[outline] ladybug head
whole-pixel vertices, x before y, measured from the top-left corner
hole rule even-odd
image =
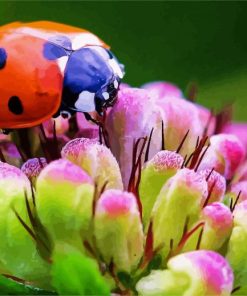
[[[101,115],[104,108],[106,108],[112,105],[116,99],[121,80],[124,74],[123,67],[109,50],[99,46],[87,46],[72,52],[69,56],[65,70],[61,111],[74,112],[89,112],[96,111]]]

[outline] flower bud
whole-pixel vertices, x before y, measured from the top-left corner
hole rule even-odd
[[[246,150],[247,148],[247,124],[245,123],[241,123],[233,122],[228,124],[223,127],[223,131],[221,132],[228,134],[232,134],[236,136],[241,142]]]
[[[239,203],[245,200],[247,200],[247,181],[242,181],[237,183],[236,183],[231,186],[229,191],[228,191],[227,195],[231,197],[232,199],[233,204],[235,203],[237,198],[238,198],[237,202]]]
[[[236,172],[234,178],[233,177],[233,182],[236,183],[240,181],[247,181],[247,161],[244,161],[240,166]]]
[[[81,239],[86,237],[89,226],[91,220],[92,212],[94,189],[93,182],[90,176],[79,167],[69,161],[64,159],[60,159],[49,164],[44,168],[37,179],[36,185],[37,193],[36,202],[37,212],[42,224],[45,226],[53,241],[53,242],[60,241],[68,243],[81,249],[83,240]]]
[[[166,149],[172,151],[177,150],[184,138],[187,132],[189,132],[179,152],[182,156],[189,155],[194,151],[195,147],[198,137],[202,137],[205,127],[206,123],[202,123],[199,116],[199,113],[195,105],[189,102],[184,99],[175,97],[166,97],[165,100],[160,99],[156,100],[156,104],[160,107],[163,121],[164,123],[164,137],[165,141]]]
[[[141,199],[143,211],[143,219],[144,225],[148,224],[153,206],[162,187],[168,179],[174,175],[181,166],[183,162],[183,157],[175,152],[164,150],[166,151],[161,151],[156,154],[151,160],[147,162],[142,170],[141,175],[141,179],[139,187],[139,194]]]
[[[199,168],[200,170],[205,169],[210,169],[215,168],[213,169],[223,175],[227,179],[231,179],[237,169],[244,159],[245,155],[245,151],[243,146],[236,136],[232,135],[222,134],[211,136],[210,141],[211,146],[210,146],[201,163]]]
[[[83,138],[78,138],[73,140],[66,144],[62,150],[62,157],[67,159],[81,167],[84,170],[91,176],[97,185],[101,189],[106,182],[106,189],[114,188],[121,189],[123,188],[121,176],[118,164],[115,158],[107,147],[103,145],[101,145],[95,140]]]
[[[97,247],[102,255],[104,260],[108,264],[113,263],[115,268],[119,271],[124,271],[129,272],[137,266],[143,254],[143,243],[144,238],[140,216],[135,196],[131,193],[125,192],[118,190],[108,190],[103,193],[98,201],[96,208],[94,224],[95,228],[95,235]]]
[[[209,203],[211,203],[217,201],[222,201],[226,190],[226,181],[224,177],[217,172],[213,170],[213,171],[209,169],[205,169],[207,170],[203,170],[199,171],[199,174],[203,176],[206,180],[208,185],[208,191],[210,195],[208,202]]]
[[[235,277],[235,286],[242,286],[246,285],[247,277],[247,251],[246,247],[247,241],[247,200],[246,200],[236,205],[233,213],[234,217],[234,225],[231,236],[229,241],[228,246],[227,258],[234,271]]]
[[[183,234],[184,226],[188,220],[188,226],[191,226],[198,219],[201,208],[205,200],[207,193],[207,183],[203,177],[191,170],[187,169],[182,169],[175,174],[162,188],[152,211],[151,218],[153,222],[154,249],[164,246],[162,252],[165,257],[168,253],[171,240],[173,240],[173,246],[177,246]]]
[[[202,211],[200,218],[200,222],[203,222],[204,224],[203,230],[199,246],[201,250],[202,249],[215,250],[219,250],[226,241],[230,236],[232,230],[233,224],[233,216],[229,208],[223,204],[218,202],[214,202],[206,206]],[[199,241],[199,238],[201,229],[199,229],[189,238],[187,243],[182,251],[195,250]]]
[[[167,97],[175,97],[182,98],[183,96],[183,94],[181,90],[175,85],[168,82],[158,81],[156,82],[151,82],[143,85],[141,88],[143,88],[149,91],[151,96],[154,97],[165,99]]]
[[[159,108],[155,105],[154,101],[147,90],[132,88],[124,88],[118,92],[118,99],[106,118],[106,129],[109,135],[109,140],[111,149],[119,164],[122,175],[124,185],[124,189],[128,187],[132,167],[133,147],[133,142],[143,137],[149,137],[153,128],[152,138],[150,143],[149,156],[150,157],[154,156],[161,148],[161,121],[162,121]]]
[[[18,215],[29,228],[32,228],[28,214],[25,199],[25,192],[31,208],[33,208],[30,191],[30,182],[21,170],[13,166],[0,162],[0,195],[1,199],[0,214],[0,235],[1,239],[0,248],[0,258],[3,270],[7,271],[6,273],[26,280],[35,282],[38,285],[49,276],[49,267],[47,263],[41,259],[36,248],[36,242],[27,230],[26,230],[17,216]]]
[[[47,163],[46,159],[42,157],[43,158],[35,158],[27,160],[22,166],[21,169],[23,173],[27,176],[32,183],[33,184],[35,184],[38,176],[42,170],[47,164]]]
[[[0,148],[0,149],[7,163],[11,164],[15,166],[19,167],[21,163],[21,157],[15,144],[13,143],[9,140],[2,140],[0,136]],[[1,136],[2,136],[1,134],[0,135]]]
[[[227,261],[219,254],[212,251],[201,250],[182,254],[181,254],[170,259],[167,264],[168,269],[164,270],[152,271],[150,275],[141,279],[137,284],[136,288],[139,294],[145,296],[173,295],[196,296],[217,295],[221,296],[230,295],[233,287],[233,273]]]

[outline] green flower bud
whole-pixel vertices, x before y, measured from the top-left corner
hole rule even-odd
[[[203,230],[200,228],[189,238],[187,243],[182,251],[195,250],[198,243],[199,242],[200,232],[202,230],[202,234],[200,244],[200,249],[219,250],[226,241],[230,236],[232,230],[233,224],[233,216],[229,208],[223,204],[218,202],[215,202],[210,204],[203,209],[201,213],[200,222],[203,222],[204,224]]]
[[[152,271],[150,275],[141,279],[137,284],[136,288],[139,294],[143,296],[158,296],[162,295],[167,296],[173,295],[190,296],[197,296],[216,295],[223,296],[230,295],[233,287],[233,273],[227,261],[219,254],[212,251],[201,250],[199,251],[190,252],[176,256],[170,259],[167,264],[168,269],[161,271],[162,270]]]
[[[37,180],[36,186],[37,190],[36,204],[38,216],[52,238],[53,242],[58,243],[65,242],[82,250],[83,238],[85,238],[89,227],[92,215],[94,188],[91,177],[80,168],[69,161],[60,159],[52,162],[43,169]]]
[[[1,239],[0,248],[0,260],[2,264],[2,273],[6,273],[26,280],[35,282],[36,285],[43,286],[44,281],[46,281],[49,274],[50,265],[40,257],[36,248],[36,241],[24,227],[18,218],[17,215],[22,219],[23,223],[31,229],[31,225],[27,210],[25,198],[25,191],[29,205],[33,208],[30,191],[30,183],[26,176],[17,168],[7,164],[0,162],[0,234]]]
[[[194,222],[198,220],[201,208],[207,194],[207,182],[203,177],[191,170],[187,169],[182,169],[176,173],[176,175],[169,179],[167,183],[162,188],[155,204],[151,216],[153,223],[154,249],[163,247],[162,253],[165,257],[169,252],[171,240],[173,242],[173,247],[177,246],[183,234],[184,227],[187,220],[190,227]]]
[[[183,157],[175,152],[167,151],[160,151],[149,161],[145,165],[142,171],[141,175],[141,179],[139,188],[139,192],[142,204],[143,210],[143,222],[145,226],[148,224],[153,206],[162,187],[168,179],[174,175],[181,166],[183,162]]]
[[[123,187],[120,171],[118,164],[115,158],[109,149],[103,145],[101,145],[95,140],[83,138],[78,138],[71,141],[64,146],[61,153],[63,158],[65,158],[76,164],[85,170],[93,179],[99,188],[102,188],[106,182],[106,188],[109,189],[113,188],[122,189]]]
[[[243,201],[236,206],[233,213],[234,217],[234,225],[232,233],[229,242],[228,247],[227,258],[232,267],[234,271],[235,277],[235,286],[241,286],[246,284],[247,280],[247,251],[246,247],[247,241],[247,201]]]
[[[98,248],[103,257],[104,261],[108,264],[112,262],[117,270],[129,272],[137,266],[143,254],[144,237],[137,204],[135,196],[131,193],[125,192],[118,190],[108,190],[102,194],[96,206],[95,219],[95,235]]]

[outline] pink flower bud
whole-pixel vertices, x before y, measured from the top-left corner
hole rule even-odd
[[[171,83],[167,82],[157,81],[159,82],[151,82],[143,85],[141,88],[147,89],[152,97],[156,97],[160,99],[164,99],[167,97],[176,97],[181,98],[183,97],[183,93],[182,92],[178,87]]]
[[[203,169],[211,169],[213,168],[227,179],[231,179],[235,172],[239,166],[243,161],[245,157],[245,151],[243,146],[236,136],[232,135],[222,134],[211,136],[210,141],[211,145],[204,157],[200,166],[200,170]]]
[[[149,137],[152,129],[154,128],[150,147],[149,157],[151,157],[161,149],[161,120],[159,108],[157,108],[152,98],[147,90],[132,88],[125,88],[119,92],[117,101],[113,108],[110,111],[106,119],[106,128],[109,135],[110,147],[119,164],[123,179],[124,187],[127,188],[132,167],[132,162],[133,142],[142,137]]]
[[[1,137],[0,139],[0,149],[3,155],[6,162],[15,166],[19,167],[21,163],[21,157],[17,148],[15,144],[9,140],[1,140]],[[1,133],[0,135],[1,136]]]
[[[189,251],[194,250],[198,247],[201,249],[215,250],[216,251],[220,249],[230,236],[233,226],[233,216],[229,208],[223,204],[218,202],[215,202],[208,205],[203,209],[201,213],[199,222],[196,222],[196,226],[199,223],[204,223],[203,229],[199,228],[191,235],[183,248],[183,251]]]
[[[246,151],[247,149],[247,124],[243,123],[239,123],[233,122],[234,123],[230,123],[225,126],[224,127],[222,132],[228,134],[232,134],[236,136],[243,145]]]
[[[237,183],[236,183],[231,186],[229,192],[228,190],[228,195],[233,199],[233,203],[235,203],[237,198],[238,198],[238,200],[237,202],[239,203],[243,201],[247,200],[247,181],[242,181]]]
[[[206,180],[208,185],[208,191],[210,195],[208,202],[209,203],[211,203],[217,201],[222,201],[226,190],[226,181],[224,177],[217,172],[213,170],[213,171],[209,169],[205,169],[207,170],[203,170],[199,171],[199,174],[203,176]]]
[[[96,205],[95,218],[94,222],[96,242],[98,248],[103,257],[104,261],[108,264],[113,263],[117,271],[125,271],[129,272],[135,268],[139,262],[143,254],[143,250],[144,238],[140,216],[135,196],[131,193],[125,192],[118,190],[106,190],[101,196]]]
[[[172,295],[197,296],[217,295],[221,296],[230,295],[233,287],[233,273],[227,261],[219,254],[212,251],[201,250],[199,251],[189,252],[174,257],[169,260],[167,264],[167,269],[162,271],[160,270],[152,271],[150,275],[141,279],[137,284],[136,288],[138,292],[138,295],[147,296]]]
[[[21,169],[24,174],[32,181],[32,184],[35,184],[36,180],[38,176],[42,170],[47,164],[47,163],[46,159],[42,157],[43,158],[35,158],[27,160],[22,166]]]
[[[160,99],[156,100],[156,104],[160,107],[163,121],[164,123],[164,134],[166,149],[172,151],[177,149],[181,143],[187,132],[189,131],[188,135],[180,151],[181,155],[190,155],[194,151],[197,140],[198,137],[202,137],[205,127],[206,123],[202,123],[196,106],[182,98],[174,97],[166,97],[164,100]]]

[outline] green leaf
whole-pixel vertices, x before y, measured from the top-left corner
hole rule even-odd
[[[84,256],[81,253],[73,252],[67,255],[55,254],[52,269],[52,285],[60,295],[110,295],[110,290],[107,283],[103,277],[100,272],[97,264],[94,260]]]
[[[17,282],[13,280],[0,275],[0,295],[57,295],[55,292],[49,291],[44,290]]]

